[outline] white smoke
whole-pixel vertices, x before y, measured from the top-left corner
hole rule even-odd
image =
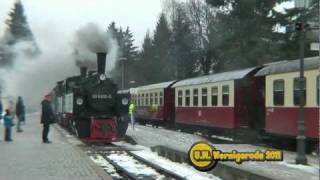
[[[39,110],[40,104],[41,101],[46,94],[50,93],[58,81],[64,80],[68,77],[75,76],[80,74],[79,64],[75,63],[76,60],[73,53],[75,48],[77,48],[79,53],[77,59],[81,63],[91,62],[96,69],[96,52],[104,51],[108,53],[107,60],[107,71],[110,71],[114,66],[117,56],[118,46],[116,41],[112,39],[104,30],[104,32],[97,26],[91,23],[74,33],[77,41],[70,44],[72,38],[66,39],[61,37],[60,33],[50,34],[44,32],[40,33],[40,36],[36,36],[41,54],[36,57],[29,56],[27,52],[31,50],[35,45],[30,42],[19,42],[15,44],[11,50],[15,55],[13,67],[9,69],[0,68],[0,82],[2,86],[2,97],[15,97],[22,96],[28,110]],[[50,29],[52,33],[54,30]]]
[[[90,68],[96,68],[96,58],[97,60],[96,53],[99,52],[106,52],[107,54],[106,71],[109,72],[114,68],[118,54],[118,45],[117,41],[113,38],[111,33],[107,32],[95,24],[93,23],[89,23],[77,31],[74,42],[73,41],[72,45],[76,51],[75,55],[76,63],[78,67],[84,66]]]
[[[34,46],[29,42],[18,42],[12,50],[16,55],[14,63],[12,68],[0,69],[0,77],[2,81],[2,97],[15,97],[22,96],[28,109],[37,109],[40,105],[40,103],[44,95],[49,93],[53,88],[55,86],[56,82],[64,79],[68,76],[77,75],[79,72],[78,68],[74,65],[74,61],[71,55],[71,51],[64,48],[54,47],[56,48],[44,48],[39,56],[31,58],[25,52]]]

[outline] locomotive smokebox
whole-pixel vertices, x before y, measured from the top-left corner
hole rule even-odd
[[[80,71],[81,77],[86,77],[87,73],[87,67],[80,67]]]
[[[97,55],[97,68],[98,74],[105,74],[106,60],[106,53],[104,52],[98,52]]]

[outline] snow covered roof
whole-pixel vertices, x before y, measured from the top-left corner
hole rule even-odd
[[[118,90],[117,93],[120,94],[126,94],[130,92],[130,89],[125,89],[123,90]]]
[[[299,59],[297,60],[288,60],[271,63],[265,65],[265,67],[258,71],[255,76],[263,76],[273,74],[277,74],[291,72],[299,71],[300,66],[300,62]],[[304,68],[305,70],[316,69],[320,67],[320,59],[318,55],[317,57],[313,57],[307,58],[304,59]]]
[[[117,93],[120,94],[128,94],[128,93],[132,94],[136,94],[137,92],[137,88],[129,88],[131,89],[118,90]]]
[[[240,79],[244,78],[245,76],[257,68],[255,67],[253,68],[249,68],[241,70],[226,72],[208,75],[199,77],[182,80],[173,85],[173,87],[178,87],[191,85],[195,85],[209,83],[224,81]]]
[[[137,91],[151,90],[154,89],[161,89],[166,88],[175,82],[176,81],[167,81],[169,82],[165,82],[154,84],[143,86],[141,86],[134,89]]]

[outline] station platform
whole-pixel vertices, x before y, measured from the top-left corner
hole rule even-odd
[[[14,125],[12,132],[12,142],[4,142],[4,128],[2,123],[0,129],[0,180],[93,180],[112,179],[83,152],[76,139],[71,136],[67,138],[66,133],[62,133],[60,128],[53,124],[50,128],[49,139],[53,142],[49,144],[42,143],[42,126],[40,123],[40,113],[26,115],[26,125],[22,125],[23,133],[17,133]]]
[[[243,162],[240,166],[234,162],[219,162],[216,168],[209,172],[223,179],[260,179],[269,180],[300,180],[304,179],[313,180],[319,180],[319,156],[307,155],[308,161],[308,165],[296,165],[295,163],[296,152],[283,151],[283,161],[275,162]],[[133,131],[129,125],[127,133],[137,144],[144,146],[149,147],[161,155],[161,154],[170,159],[176,159],[188,163],[187,159],[189,148],[195,143],[201,141],[209,141],[197,135],[189,134],[161,128],[153,128],[149,126],[145,126],[137,125]],[[246,144],[233,144],[231,141],[230,144],[212,144],[216,149],[229,152],[233,150],[240,152],[253,152],[258,150],[264,151],[270,148]]]

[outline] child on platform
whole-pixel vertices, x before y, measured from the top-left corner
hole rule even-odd
[[[5,130],[5,141],[12,141],[11,134],[12,125],[13,127],[14,125],[13,120],[13,116],[11,116],[11,113],[9,109],[6,109],[5,112],[6,112],[3,118],[4,122]]]

